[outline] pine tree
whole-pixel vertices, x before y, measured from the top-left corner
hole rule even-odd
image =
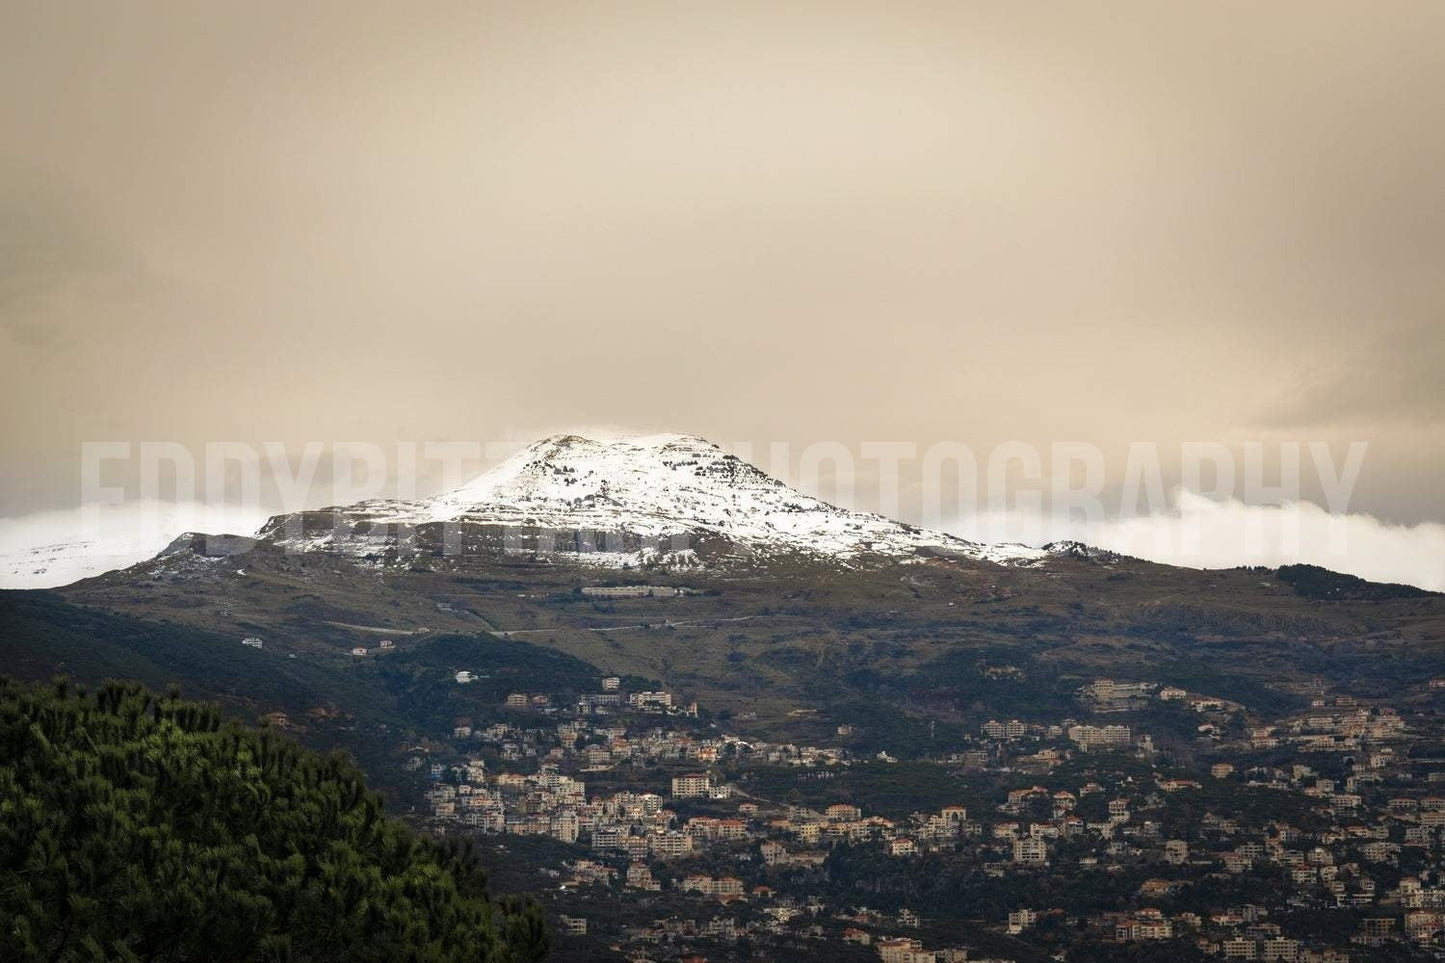
[[[0,959],[18,961],[275,961],[529,962],[544,959],[552,941],[539,907],[527,901],[492,901],[470,846],[438,845],[389,817],[357,768],[341,755],[319,756],[274,733],[223,722],[217,707],[184,701],[173,691],[160,698],[137,684],[109,682],[92,693],[61,679],[46,687],[28,687],[0,678]]]

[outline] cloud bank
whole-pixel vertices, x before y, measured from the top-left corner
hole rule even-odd
[[[1275,567],[1286,564],[1307,563],[1378,582],[1404,583],[1435,591],[1445,591],[1445,525],[1429,522],[1412,525],[1392,525],[1367,514],[1333,514],[1307,500],[1275,506],[1250,506],[1234,499],[1218,501],[1181,489],[1173,493],[1169,511],[1129,518],[1088,521],[1054,517],[1042,512],[1007,511],[975,514],[950,527],[954,534],[977,541],[1018,541],[1034,545],[1067,538],[1160,563],[1195,568],[1220,568],[1248,565]]]
[[[251,534],[269,517],[265,509],[191,502],[176,503],[151,500],[126,502],[88,513],[82,509],[60,510],[0,519],[0,589],[32,589],[57,587],[134,564],[157,555],[176,536],[188,532]]]

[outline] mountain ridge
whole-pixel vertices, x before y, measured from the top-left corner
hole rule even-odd
[[[802,553],[845,562],[870,555],[904,558],[944,554],[1002,563],[1029,563],[1048,557],[1048,550],[1011,543],[983,544],[869,513],[847,510],[792,488],[717,445],[695,435],[663,434],[607,442],[565,433],[541,439],[459,488],[417,500],[375,499],[304,515],[331,514],[344,524],[326,527],[303,524],[298,534],[295,515],[274,516],[257,533],[261,539],[293,551],[333,551],[361,557],[397,548],[399,535],[377,533],[378,527],[412,527],[448,523],[540,532],[614,534],[621,550],[605,543],[594,551],[576,552],[579,561],[615,566],[656,561],[682,565],[700,564],[696,541],[724,542],[744,554]]]

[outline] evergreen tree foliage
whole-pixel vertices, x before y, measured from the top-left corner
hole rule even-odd
[[[0,677],[0,959],[18,961],[459,961],[518,963],[545,958],[551,938],[536,904],[490,898],[469,846],[437,844],[384,815],[380,798],[366,788],[362,773],[341,754],[318,755],[271,731],[224,722],[214,706],[151,693],[136,683],[107,683],[92,693],[61,680],[34,688]]]

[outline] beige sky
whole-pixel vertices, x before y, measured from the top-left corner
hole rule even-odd
[[[274,441],[525,438],[579,423],[690,431],[724,441],[964,441],[982,451],[999,440],[1129,442],[1322,440],[1371,443],[1352,508],[1398,522],[1445,521],[1445,284],[1445,5],[1438,3],[697,3],[0,3],[0,517],[68,506],[77,499],[79,443],[87,440]]]

